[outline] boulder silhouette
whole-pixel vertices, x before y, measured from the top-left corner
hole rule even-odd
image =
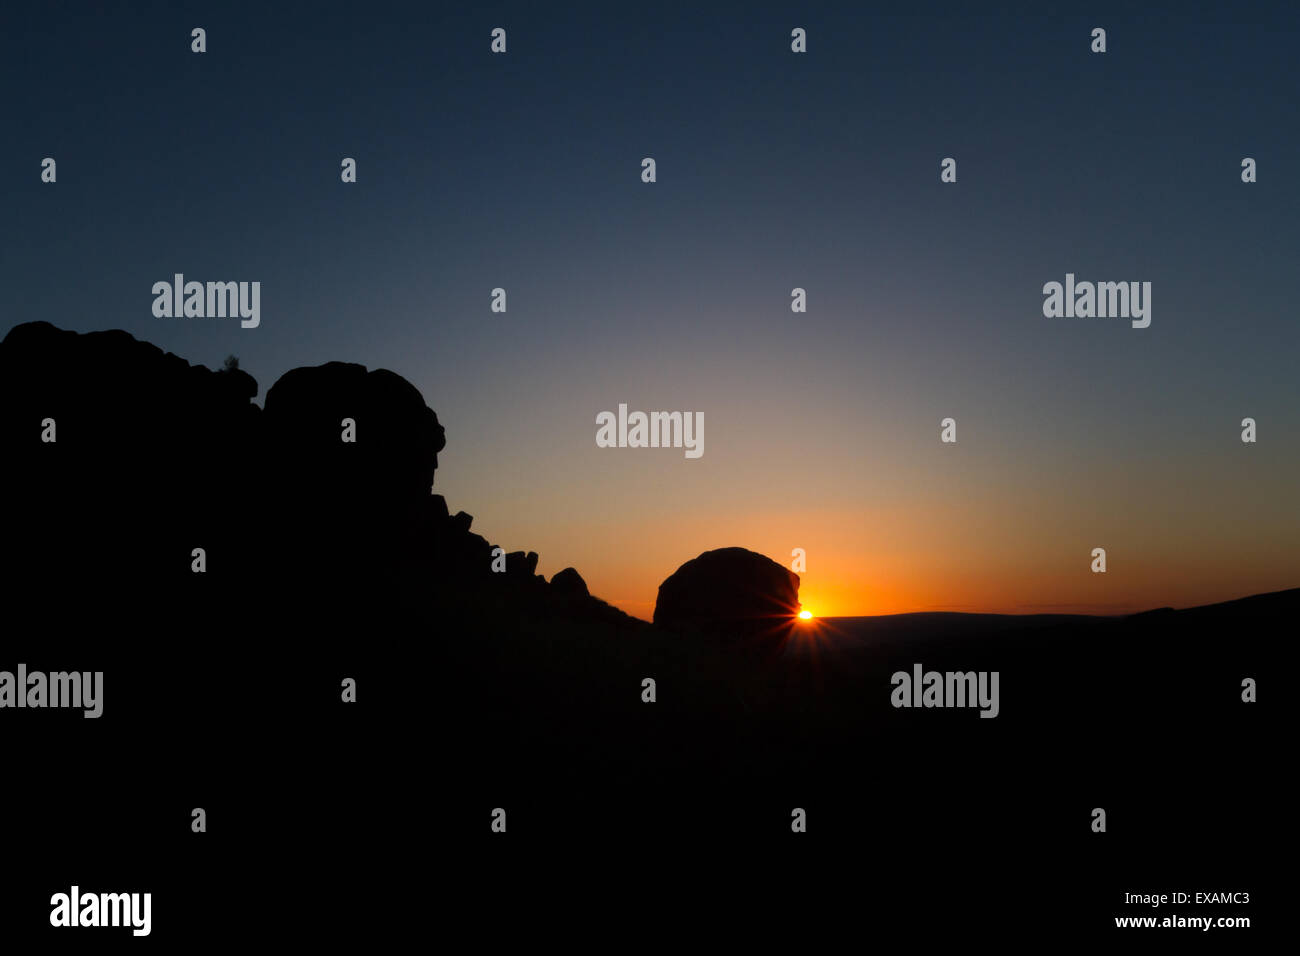
[[[683,629],[701,630],[724,635],[754,636],[781,633],[798,612],[798,576],[765,556],[743,548],[733,547],[708,551],[685,563],[660,585],[654,616],[654,624]]]
[[[557,572],[551,579],[551,586],[557,594],[568,597],[587,597],[589,593],[588,588],[584,580],[576,569],[569,567]]]
[[[309,561],[337,566],[346,556],[364,554],[383,564],[412,555],[421,522],[437,505],[430,501],[438,453],[445,445],[445,431],[417,389],[399,375],[384,369],[370,371],[358,364],[331,362],[321,366],[296,368],[286,373],[268,390],[263,414],[269,457],[267,477],[277,484],[276,497],[282,504],[278,516],[281,534],[296,541]]]

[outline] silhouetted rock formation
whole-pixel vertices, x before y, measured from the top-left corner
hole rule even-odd
[[[706,552],[684,564],[660,585],[654,616],[654,624],[735,636],[756,636],[781,633],[792,621],[798,610],[798,576],[765,556],[742,548],[725,548]]]
[[[364,555],[366,563],[384,565],[409,558],[418,551],[422,519],[427,519],[438,453],[445,446],[445,431],[416,388],[388,370],[367,371],[362,365],[333,362],[318,367],[298,368],[285,373],[268,391],[264,411],[268,458],[267,479],[276,483],[275,496],[282,506],[275,516],[283,540],[297,543],[308,560],[334,568],[351,556]],[[344,420],[351,422],[353,441],[344,441]]]
[[[200,546],[245,566],[250,556],[240,525],[246,522],[246,500],[262,477],[252,463],[258,441],[257,382],[244,371],[209,371],[117,330],[82,334],[61,330],[44,321],[15,326],[0,343],[0,446],[6,451],[0,486],[6,512],[4,570],[14,582],[70,582],[69,565],[85,567],[89,582],[105,586],[124,578],[166,590],[169,581],[190,572],[191,550]]]
[[[557,573],[551,579],[551,586],[557,593],[567,597],[587,597],[589,593],[586,583],[579,573],[573,567],[568,567]]]
[[[9,514],[3,568],[12,581],[120,593],[123,578],[156,597],[143,604],[162,620],[175,619],[173,606],[220,597],[229,612],[269,601],[266,611],[296,629],[360,633],[404,609],[407,623],[418,616],[444,620],[461,608],[505,620],[552,611],[602,622],[631,619],[562,581],[555,594],[537,570],[536,552],[510,552],[501,573],[490,542],[470,530],[474,518],[462,511],[450,516],[445,499],[431,491],[446,432],[415,387],[391,371],[338,362],[288,371],[268,390],[264,410],[252,403],[258,383],[242,370],[211,372],[120,331],[76,334],[39,321],[14,327],[0,344],[0,440],[7,452],[0,487]],[[190,571],[194,548],[205,550],[205,574]],[[80,560],[86,580],[71,581],[66,571]],[[41,440],[50,419],[55,441]]]

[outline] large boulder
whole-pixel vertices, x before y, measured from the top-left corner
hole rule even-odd
[[[654,616],[656,625],[728,635],[756,636],[783,632],[792,622],[798,611],[799,576],[767,557],[743,548],[734,547],[708,551],[682,565],[660,585]]]
[[[267,392],[265,411],[268,429],[277,440],[294,445],[294,453],[307,450],[313,460],[302,467],[312,468],[323,454],[353,478],[384,487],[388,493],[406,498],[422,498],[430,494],[439,453],[445,446],[445,431],[417,388],[400,376],[386,369],[368,370],[359,364],[330,362],[320,366],[296,368],[284,374]],[[342,442],[343,420],[347,417],[355,421],[355,442]],[[329,483],[335,479],[332,474],[317,475],[317,480]]]
[[[386,563],[409,556],[430,513],[430,499],[438,453],[445,447],[445,431],[417,388],[391,371],[332,361],[321,366],[296,368],[284,374],[267,392],[264,414],[268,456],[266,475],[277,484],[275,498],[281,502],[280,529],[285,538],[294,541],[308,561],[334,566],[341,560]],[[344,441],[344,420],[350,420],[352,441]]]

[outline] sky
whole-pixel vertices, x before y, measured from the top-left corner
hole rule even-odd
[[[746,546],[789,566],[794,548],[806,551],[801,601],[820,616],[939,610],[1108,613],[1205,603],[1300,585],[1300,337],[1294,313],[1300,165],[1295,7],[1178,6],[1165,13],[1079,4],[1072,12],[958,15],[933,4],[914,17],[872,4],[518,4],[22,6],[2,15],[4,230],[0,269],[0,331],[39,318],[79,332],[117,327],[210,368],[234,353],[264,393],[285,370],[339,359],[394,370],[419,388],[448,432],[433,488],[494,544],[539,552],[541,573],[576,566],[595,594],[640,617],[651,617],[658,584],[683,562],[713,547]],[[180,272],[190,279],[261,281],[261,322],[153,316],[151,286]],[[596,415],[619,407],[703,413],[704,451],[596,447]],[[1045,318],[1042,287],[1076,279],[1152,283],[1150,328],[1113,318]],[[1107,29],[1107,53],[1090,52],[1092,28]],[[492,28],[506,29],[507,53],[490,53]],[[342,158],[356,158],[357,183],[340,182]],[[190,52],[192,28],[207,30],[207,53]],[[1258,182],[1241,182],[1242,157],[1257,160]],[[42,158],[57,159],[57,182],[41,183]],[[944,157],[957,160],[957,183],[939,181]],[[790,51],[793,28],[807,30],[807,54]],[[1240,441],[1245,416],[1257,420],[1258,442]],[[944,417],[956,419],[957,442],[939,441]],[[793,288],[807,290],[807,313],[791,312]],[[1107,573],[1090,571],[1095,547],[1107,549]],[[489,310],[495,287],[507,289],[507,312]],[[657,182],[641,182],[642,158],[655,158]]]

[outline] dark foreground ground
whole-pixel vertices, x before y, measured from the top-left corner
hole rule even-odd
[[[311,616],[257,628],[211,622],[148,641],[129,626],[75,634],[24,654],[29,665],[71,657],[106,670],[105,717],[92,721],[67,713],[9,713],[5,742],[7,894],[1,900],[7,930],[41,930],[51,894],[69,886],[152,890],[155,940],[248,940],[253,933],[311,940],[396,941],[411,932],[468,932],[485,946],[540,939],[678,938],[701,916],[727,935],[848,927],[861,940],[947,931],[989,940],[1034,933],[1053,939],[1160,931],[1114,928],[1113,917],[1153,912],[1124,904],[1124,893],[1247,892],[1249,905],[1160,907],[1156,915],[1249,915],[1253,930],[1218,930],[1243,946],[1279,915],[1275,874],[1292,866],[1283,806],[1291,753],[1278,733],[1280,649],[1300,595],[1294,591],[1214,607],[1118,618],[970,624],[959,615],[895,628],[865,619],[818,622],[783,652],[758,654],[641,627],[562,626],[539,618],[482,622],[397,616],[385,626]],[[981,720],[976,711],[891,708],[889,674],[919,661],[928,669],[1000,671],[1000,716]],[[339,702],[340,675],[358,679],[358,703]],[[1242,677],[1260,680],[1261,701],[1241,702]],[[209,833],[190,833],[190,809],[207,809]],[[656,678],[657,702],[641,702],[642,677]],[[792,809],[807,811],[807,833],[791,832]],[[1107,832],[1091,832],[1093,808],[1106,809]],[[491,832],[494,809],[506,810],[506,833]]]

